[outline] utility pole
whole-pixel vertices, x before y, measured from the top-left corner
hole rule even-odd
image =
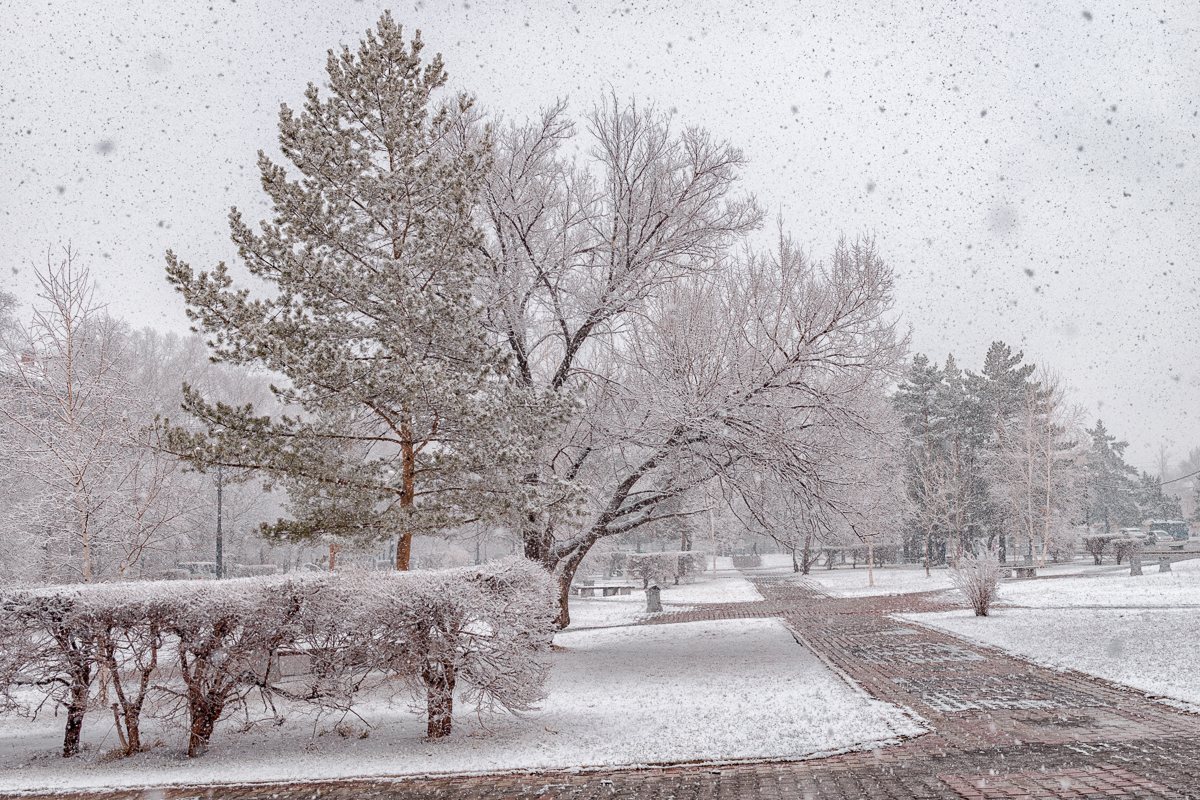
[[[217,474],[217,508],[216,531],[216,579],[223,579],[223,549],[222,526],[222,503],[223,477],[222,466],[218,463]]]
[[[716,579],[717,575],[717,549],[715,531],[715,526],[713,512],[713,503],[710,491],[710,487],[706,485],[705,490],[705,495],[707,507],[707,513],[710,531],[710,536],[712,548],[712,560],[713,578]]]

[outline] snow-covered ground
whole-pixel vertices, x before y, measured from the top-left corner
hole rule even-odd
[[[1000,590],[1000,602],[1005,604],[1041,608],[1060,607],[1071,608],[1083,606],[1121,607],[1186,606],[1200,607],[1200,558],[1174,563],[1170,572],[1160,573],[1157,564],[1143,564],[1143,576],[1130,576],[1128,565],[1095,567],[1079,570],[1079,577],[1050,580],[1013,581],[1003,583]],[[1038,574],[1054,574],[1047,570]]]
[[[238,733],[242,720],[228,720],[217,730],[209,753],[194,761],[185,758],[182,736],[167,737],[142,756],[115,761],[103,756],[117,744],[103,712],[92,711],[85,726],[85,755],[68,761],[58,756],[64,720],[48,715],[35,722],[0,717],[0,791],[295,780],[342,777],[486,772],[693,761],[789,758],[862,747],[922,732],[920,724],[898,708],[869,698],[844,683],[795,640],[779,619],[742,619],[725,621],[564,631],[556,636],[548,698],[539,710],[521,717],[499,716],[477,721],[468,713],[456,714],[454,735],[434,743],[424,739],[424,723],[407,702],[376,701],[357,709],[363,718],[319,719],[294,713],[283,725],[262,724]],[[663,601],[682,596],[689,603],[759,599],[752,586],[735,574],[721,575],[663,591]],[[620,598],[642,614],[645,597]],[[150,722],[144,739],[153,743],[162,734]],[[589,605],[576,598],[572,614]]]
[[[975,617],[970,610],[898,616],[1024,656],[1040,664],[1078,670],[1156,695],[1190,703],[1200,711],[1200,677],[1194,669],[1200,661],[1200,559],[1176,563],[1170,573],[1160,573],[1152,565],[1141,578],[1128,576],[1128,566],[1071,579],[1014,581],[1001,586],[1001,604],[987,617]]]
[[[1181,603],[1200,603],[1195,591],[1200,585],[1200,560],[1176,562],[1171,573],[1158,574],[1158,563],[1143,563],[1144,576],[1130,577],[1128,564],[1118,565],[1108,563],[1096,568],[1090,559],[1063,564],[1051,564],[1037,569],[1039,579],[1001,582],[1000,602],[1042,607],[1086,604],[1099,605],[1177,605]],[[920,565],[889,565],[874,569],[874,586],[870,586],[866,567],[839,566],[832,570],[814,566],[807,577],[795,576],[815,584],[833,597],[854,597],[903,594],[953,589],[948,568],[933,568],[928,576]],[[1078,576],[1080,580],[1070,579],[1066,576]]]
[[[681,611],[697,604],[750,602],[762,600],[762,596],[744,576],[732,567],[730,557],[718,557],[716,578],[710,569],[693,582],[662,587],[659,598],[665,611]],[[636,587],[630,594],[605,597],[571,597],[569,603],[571,622],[569,630],[615,626],[632,624],[646,615],[646,592]],[[641,583],[636,579],[618,579],[606,580],[597,578],[597,583]]]
[[[868,570],[864,567],[853,569],[841,567],[830,570],[819,567],[811,569],[807,579],[833,597],[854,597],[901,594],[952,589],[949,569],[933,569],[927,577],[924,569],[917,565],[879,567],[874,570],[874,586],[869,586]]]

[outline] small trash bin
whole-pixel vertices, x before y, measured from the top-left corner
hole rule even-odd
[[[660,600],[660,587],[652,584],[646,589],[647,603],[647,613],[653,613],[661,612],[662,608]]]

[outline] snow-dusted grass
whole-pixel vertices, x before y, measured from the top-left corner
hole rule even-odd
[[[670,604],[688,604],[735,603],[760,601],[764,599],[751,582],[736,573],[729,575],[723,575],[718,571],[718,576],[714,581],[711,571],[695,582],[662,588],[661,597],[665,608]]]
[[[952,589],[949,569],[931,569],[930,575],[926,576],[924,568],[919,565],[879,567],[874,569],[874,586],[868,586],[868,570],[864,565],[857,568],[839,567],[831,570],[820,567],[812,568],[807,578],[833,597],[856,597],[903,594]]]
[[[1144,576],[1130,578],[1128,564],[1116,565],[1108,563],[1096,568],[1089,558],[1062,564],[1050,564],[1037,570],[1039,578],[1031,580],[1002,581],[998,602],[1042,606],[1080,604],[1086,596],[1094,599],[1087,604],[1104,605],[1172,605],[1181,602],[1200,603],[1200,599],[1189,600],[1191,587],[1200,585],[1200,560],[1176,562],[1171,573],[1165,573],[1159,578],[1157,562],[1143,562]],[[874,571],[874,586],[868,586],[868,570],[863,566],[852,568],[840,565],[831,570],[820,566],[812,568],[806,578],[834,597],[855,597],[903,594],[944,590],[953,591],[950,570],[944,567],[932,569],[928,578],[922,565],[877,566]],[[1081,582],[1066,579],[1046,581],[1041,577],[1078,576],[1100,582]],[[1124,587],[1116,594],[1111,594],[1113,587]],[[1120,579],[1124,582],[1111,583],[1108,579]]]
[[[1130,576],[1128,564],[1113,568],[1106,566],[1083,571],[1079,577],[1050,580],[1015,581],[1002,584],[999,603],[1039,608],[1093,606],[1113,607],[1150,606],[1200,606],[1200,558],[1174,563],[1170,572],[1159,573],[1157,563],[1143,563],[1143,576]]]
[[[1084,576],[1049,580],[1014,581],[1002,585],[999,604],[988,617],[975,617],[970,610],[898,616],[1027,657],[1036,662],[1050,666],[1070,668],[1127,685],[1146,692],[1190,703],[1200,709],[1200,676],[1194,670],[1200,656],[1200,559],[1175,563],[1169,573],[1157,573],[1157,566],[1149,566],[1142,577],[1129,577],[1127,565],[1118,572],[1107,568]]]
[[[732,568],[729,557],[718,558],[717,578],[713,578],[711,568],[693,582],[662,587],[659,598],[665,611],[680,611],[701,604],[748,602],[760,601],[764,598],[744,576]],[[571,622],[569,630],[628,625],[646,616],[646,592],[638,587],[630,595],[603,597],[570,597],[569,604]],[[640,583],[634,579],[620,579],[626,583]]]
[[[490,718],[488,731],[460,715],[453,736],[434,742],[423,739],[425,723],[402,704],[368,703],[360,709],[371,730],[361,720],[313,719],[295,717],[280,726],[267,724],[243,733],[234,732],[237,720],[222,725],[207,755],[191,761],[183,757],[183,741],[169,741],[132,760],[105,761],[97,756],[116,745],[101,714],[95,712],[85,729],[86,755],[67,761],[55,755],[61,743],[61,720],[52,717],[33,723],[9,719],[0,724],[0,791],[294,780],[362,776],[484,772],[688,761],[787,758],[865,746],[923,730],[897,708],[866,697],[846,685],[796,642],[780,621],[767,618],[562,632],[557,636],[548,696],[540,711],[521,717]]]

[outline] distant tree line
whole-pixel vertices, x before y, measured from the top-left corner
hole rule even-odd
[[[905,487],[910,506],[904,522],[904,547],[906,559],[931,564],[956,562],[961,553],[995,549],[1003,559],[1031,556],[1039,563],[1073,554],[1080,528],[1110,532],[1152,518],[1181,518],[1179,499],[1164,494],[1159,477],[1138,473],[1123,460],[1127,442],[1117,440],[1099,419],[1091,429],[1081,426],[1082,412],[1069,404],[1059,378],[1051,372],[1023,362],[1023,355],[1002,342],[992,343],[979,373],[960,369],[952,354],[941,367],[923,355],[915,355],[892,400],[904,426]]]

